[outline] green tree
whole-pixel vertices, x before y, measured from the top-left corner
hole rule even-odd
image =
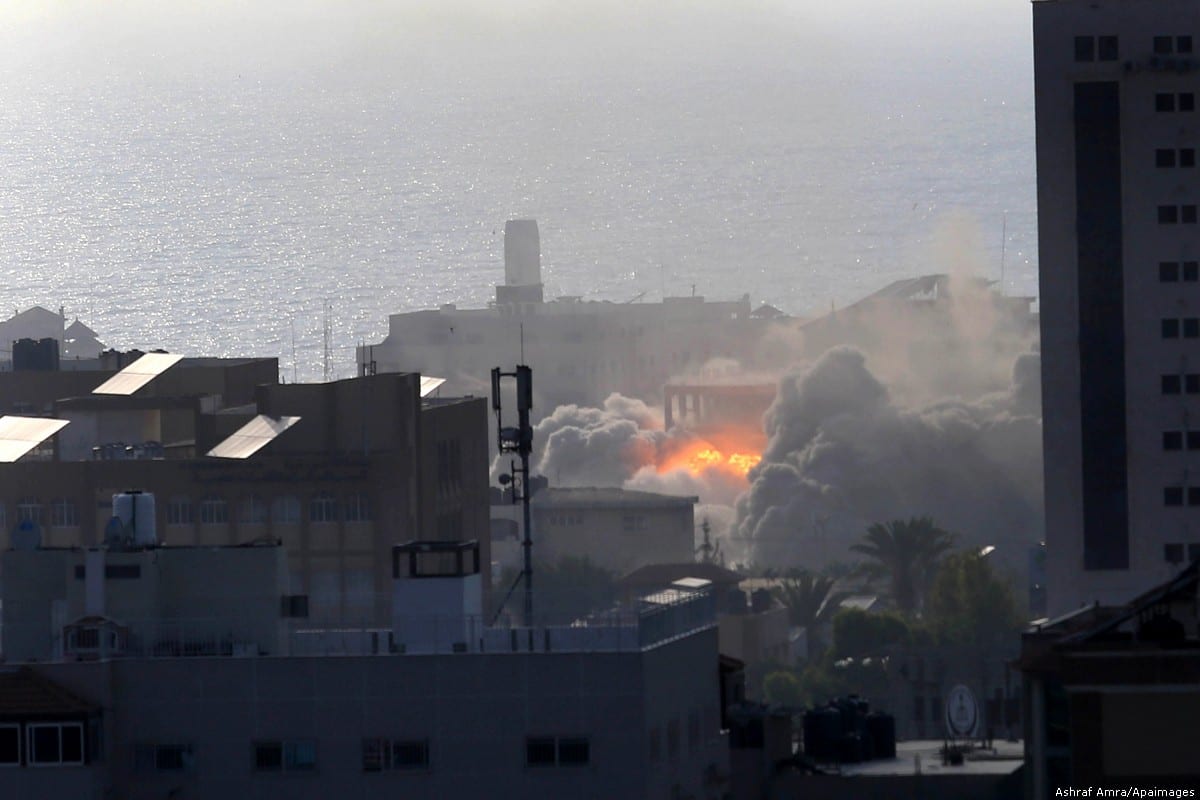
[[[810,652],[815,653],[820,650],[819,629],[832,619],[846,593],[833,591],[836,580],[828,576],[801,573],[784,579],[776,588],[774,593],[777,598],[788,610],[791,625],[805,628]]]
[[[785,670],[768,673],[764,679],[763,690],[763,696],[768,704],[788,706],[800,706],[806,704],[800,681],[792,672]]]
[[[925,589],[936,571],[939,560],[951,549],[954,538],[952,534],[936,526],[930,516],[874,524],[869,527],[863,541],[850,546],[850,550],[865,556],[870,560],[863,566],[864,573],[873,578],[882,578],[888,581],[890,595],[897,608],[907,614],[913,614],[920,610]]]
[[[844,609],[834,616],[831,655],[834,659],[858,659],[883,655],[891,646],[909,643],[913,637],[913,631],[907,619],[896,612],[871,612],[858,609]]]
[[[985,644],[1013,637],[1021,627],[1022,619],[1012,584],[993,570],[989,559],[975,551],[964,551],[947,556],[942,562],[929,593],[926,617],[939,639],[945,643],[962,644]]]

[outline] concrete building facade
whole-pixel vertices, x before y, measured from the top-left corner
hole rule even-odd
[[[49,404],[51,414],[72,420],[46,451],[0,467],[0,548],[9,546],[11,530],[23,521],[37,523],[46,546],[73,547],[99,544],[112,514],[112,495],[132,488],[155,494],[158,538],[168,545],[228,545],[260,540],[281,540],[288,554],[292,594],[309,596],[312,616],[357,620],[363,625],[389,614],[390,546],[414,538],[479,539],[488,559],[487,408],[483,398],[420,398],[420,375],[394,373],[320,384],[278,384],[273,359],[264,371],[256,362],[174,368],[133,398],[59,394],[64,387],[87,393],[110,373],[32,373],[34,384],[0,387],[0,402]],[[257,414],[301,416],[299,423],[247,460],[209,459],[203,455]],[[113,459],[106,454],[113,436],[121,438]]]
[[[1119,603],[1168,575],[1188,553],[1200,555],[1200,487],[1195,478],[1200,434],[1191,430],[1200,379],[1193,340],[1200,335],[1200,236],[1195,161],[1197,38],[1200,34],[1200,8],[1186,0],[1040,0],[1033,4],[1036,91],[1041,333],[1049,613],[1054,615],[1093,601]]]

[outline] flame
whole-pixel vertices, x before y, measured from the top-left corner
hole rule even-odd
[[[743,478],[761,459],[761,455],[745,451],[741,448],[728,453],[718,448],[708,441],[701,439],[695,439],[677,448],[657,464],[657,472],[662,473],[680,469],[684,469],[698,475],[713,469],[724,471]]]

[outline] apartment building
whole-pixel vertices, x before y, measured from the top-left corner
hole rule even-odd
[[[363,624],[387,617],[390,546],[410,538],[479,539],[488,559],[487,412],[485,399],[421,397],[419,374],[385,374],[318,384],[279,384],[276,363],[272,360],[181,363],[133,396],[97,396],[89,392],[115,371],[13,373],[0,376],[0,407],[9,412],[22,408],[71,421],[46,447],[17,462],[0,464],[0,547],[9,547],[11,531],[24,521],[38,526],[43,545],[63,547],[98,545],[113,514],[112,496],[130,489],[154,494],[158,540],[169,545],[228,545],[260,540],[280,540],[287,550],[292,594],[308,596],[313,617],[355,618]],[[257,414],[300,417],[300,421],[248,459],[213,459],[204,455]]]
[[[474,542],[410,542],[391,549],[393,617],[382,629],[323,628],[314,620],[287,620],[282,645],[273,626],[246,627],[228,604],[216,616],[236,629],[241,647],[205,646],[213,639],[163,624],[117,642],[118,647],[84,658],[69,646],[62,653],[0,670],[0,797],[255,798],[521,798],[533,796],[584,798],[720,798],[729,791],[729,746],[722,730],[714,595],[704,582],[661,588],[630,607],[563,626],[493,627],[481,613],[479,545]],[[152,548],[125,552],[33,549],[14,553],[30,571],[74,581],[75,567],[102,552],[112,566],[156,560],[190,576],[193,588],[175,599],[201,596],[201,581],[255,598],[279,573],[266,548]],[[6,590],[5,603],[29,604],[47,592],[36,580]],[[117,578],[86,564],[82,590],[103,576],[112,590]],[[109,612],[118,615],[137,605],[110,594]],[[152,591],[154,582],[126,582],[125,591]],[[63,641],[70,645],[74,623],[63,626]]]
[[[1170,575],[1183,560],[1200,555],[1200,429],[1193,430],[1200,400],[1200,197],[1196,175],[1200,50],[1200,8],[1185,0],[1039,0],[1033,3],[1036,91],[1042,375],[1043,386],[1048,607],[1052,616],[1094,601],[1117,605]]]

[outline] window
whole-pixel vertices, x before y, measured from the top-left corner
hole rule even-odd
[[[554,766],[557,760],[556,745],[556,739],[552,737],[529,737],[526,741],[526,766]]]
[[[325,523],[336,522],[338,518],[338,506],[336,498],[328,492],[320,492],[313,496],[310,502],[310,521],[316,523]]]
[[[51,523],[52,527],[76,527],[79,525],[77,508],[73,500],[65,498],[56,498],[51,505]]]
[[[1184,224],[1196,224],[1197,220],[1197,205],[1184,205],[1180,207],[1180,212],[1181,222]]]
[[[228,523],[228,510],[226,501],[222,498],[216,497],[205,497],[200,504],[200,522],[207,525],[216,524],[224,524]]]
[[[1165,506],[1183,506],[1183,491],[1182,487],[1165,487],[1163,491],[1163,500]]]
[[[1159,262],[1159,278],[1160,282],[1177,282],[1179,279],[1179,266],[1178,262]]]
[[[1161,392],[1165,395],[1171,395],[1180,394],[1181,388],[1181,380],[1179,375],[1163,375],[1161,378]]]
[[[1200,486],[1196,487],[1188,487],[1187,492],[1187,504],[1190,506],[1200,506]]]
[[[84,761],[83,738],[83,724],[76,722],[64,722],[60,723],[31,723],[27,725],[27,755],[29,764],[35,766],[70,765],[82,765]]]
[[[1186,261],[1182,263],[1182,277],[1184,282],[1197,282],[1200,277],[1200,263],[1193,261]]]
[[[1171,93],[1155,93],[1155,112],[1171,112],[1175,111],[1175,95]]]
[[[268,517],[268,509],[266,504],[260,496],[252,494],[244,497],[240,505],[239,518],[239,522],[245,524],[266,524]]]
[[[1116,61],[1119,57],[1119,45],[1118,36],[1098,36],[1098,59],[1101,61]]]
[[[1161,336],[1165,339],[1169,339],[1178,338],[1180,328],[1178,319],[1161,319]]]
[[[1176,224],[1178,221],[1178,207],[1171,205],[1161,205],[1157,207],[1157,220],[1159,224]]]
[[[1156,149],[1155,154],[1155,166],[1161,168],[1170,168],[1175,166],[1176,160],[1176,152],[1172,149]]]
[[[1200,432],[1196,431],[1188,431],[1186,434],[1186,442],[1188,450],[1200,450]]]
[[[1200,393],[1200,374],[1186,374],[1184,377],[1184,390],[1186,394],[1196,394]]]
[[[429,767],[429,740],[391,740],[384,738],[363,739],[363,772],[374,772],[388,770],[423,770]]]
[[[1193,52],[1193,43],[1191,35],[1181,35],[1176,37],[1175,42],[1175,48],[1177,53],[1182,54],[1187,54]]]
[[[193,753],[191,744],[140,744],[134,746],[134,770],[140,772],[165,771],[186,771],[191,769],[193,765]]]
[[[44,525],[44,506],[34,498],[22,498],[19,502],[17,508],[17,522],[31,521],[39,525]]]
[[[372,520],[372,515],[371,508],[368,496],[364,493],[352,493],[347,496],[345,506],[345,518],[347,522],[368,522]]]
[[[1195,148],[1183,148],[1178,151],[1178,165],[1183,168],[1191,168],[1195,166]]]
[[[193,521],[193,508],[190,498],[183,496],[174,496],[169,499],[167,510],[167,525],[190,525]]]
[[[1184,338],[1200,338],[1200,318],[1184,318],[1182,321],[1182,329]]]
[[[1074,39],[1074,60],[1077,62],[1091,62],[1095,60],[1095,42],[1094,37],[1086,36],[1076,36]]]
[[[1162,446],[1165,451],[1176,451],[1182,449],[1183,439],[1182,431],[1165,431],[1162,435]]]
[[[1153,36],[1153,53],[1157,55],[1168,55],[1173,53],[1173,40],[1171,36]]]
[[[281,616],[287,618],[308,618],[309,614],[309,600],[308,595],[296,594],[294,595],[284,595],[281,599]]]
[[[271,512],[272,520],[276,523],[294,524],[299,522],[300,514],[300,506],[298,498],[292,495],[284,495],[274,499]]]
[[[0,724],[0,767],[7,766],[19,766],[21,762],[20,743],[20,728],[18,724]]]
[[[622,516],[623,530],[626,532],[636,532],[645,530],[646,526],[646,518],[641,515],[626,514]]]
[[[1191,112],[1195,110],[1195,98],[1193,92],[1173,93],[1155,93],[1155,111],[1167,113],[1174,112]]]
[[[254,743],[254,754],[253,767],[256,772],[310,772],[316,769],[316,749],[315,742],[308,740],[288,740],[284,741],[263,741]]]
[[[585,765],[590,762],[590,743],[586,737],[527,737],[526,742],[526,766],[574,766]]]
[[[1200,544],[1193,543],[1187,545],[1187,558],[1189,562],[1193,561],[1200,560]]]
[[[1179,112],[1191,112],[1195,110],[1195,104],[1194,93],[1186,92],[1177,95],[1177,107]]]

